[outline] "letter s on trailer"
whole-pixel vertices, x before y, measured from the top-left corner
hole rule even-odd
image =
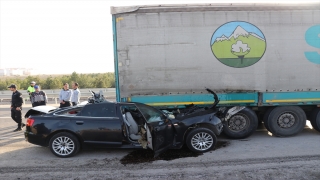
[[[233,115],[224,121],[224,132],[231,138],[242,138],[254,131],[256,127],[256,117],[263,121],[266,128],[276,136],[289,136],[296,135],[305,127],[307,116],[315,130],[320,130],[320,20],[320,3],[284,4],[205,4],[163,5],[151,6],[110,7],[113,19],[114,49],[117,96],[118,101],[140,102],[171,111],[175,109],[182,109],[191,104],[202,106],[211,105],[213,95],[205,93],[204,86],[218,92],[220,107],[247,106],[244,110]]]

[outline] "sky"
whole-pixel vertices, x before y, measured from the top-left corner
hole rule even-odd
[[[31,68],[36,69],[37,73],[44,74],[70,74],[74,71],[78,73],[95,73],[114,72],[113,40],[112,29],[112,16],[110,13],[110,6],[122,6],[143,5],[166,4],[213,3],[238,3],[242,2],[255,3],[259,2],[266,3],[279,3],[320,2],[320,0],[306,0],[302,1],[294,0],[203,0],[185,0],[183,1],[171,0],[112,0],[21,0],[0,0],[0,68]]]

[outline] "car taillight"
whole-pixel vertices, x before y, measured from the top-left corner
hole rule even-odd
[[[27,121],[26,127],[27,126],[31,127],[34,123],[35,120],[31,118],[28,118]]]

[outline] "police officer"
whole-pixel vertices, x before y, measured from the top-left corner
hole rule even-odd
[[[31,98],[32,106],[34,107],[42,105],[46,105],[47,101],[47,97],[45,92],[40,90],[40,86],[36,85],[34,86],[35,90],[36,91],[31,94]]]
[[[22,123],[22,111],[21,113],[23,100],[22,98],[22,94],[18,91],[17,92],[17,88],[15,84],[11,84],[8,88],[13,92],[12,96],[11,105],[11,116],[12,118],[18,125],[17,129],[14,130],[14,132],[19,131],[23,130],[22,129],[25,125],[26,124]]]
[[[36,83],[35,81],[31,81],[30,84],[30,85],[27,89],[27,91],[29,95],[30,100],[31,102],[31,95],[34,91],[35,93],[35,88],[34,87]],[[32,102],[32,107],[34,107],[34,105]]]

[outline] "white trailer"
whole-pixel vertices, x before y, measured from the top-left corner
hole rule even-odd
[[[288,136],[297,134],[304,128],[308,115],[314,128],[320,131],[320,73],[320,3],[296,4],[200,4],[145,6],[119,7],[110,7],[113,18],[115,66],[117,95],[117,101],[136,101],[146,103],[164,109],[181,108],[191,103],[201,105],[211,104],[212,100],[211,95],[205,94],[203,88],[207,87],[219,92],[220,106],[246,106],[255,112],[264,123],[269,131],[278,136]],[[254,117],[239,113],[225,123],[224,132],[229,136],[235,138],[242,138],[247,136],[255,130],[257,123]]]

